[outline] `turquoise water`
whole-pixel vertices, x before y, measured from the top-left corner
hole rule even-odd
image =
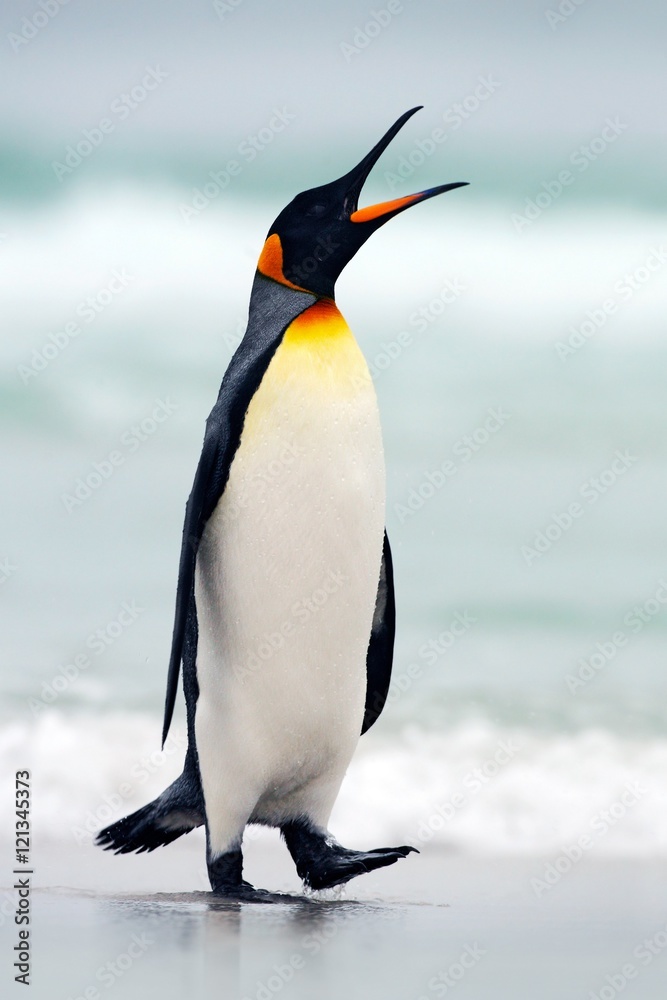
[[[416,828],[428,802],[439,801],[465,776],[455,762],[492,759],[499,741],[522,733],[524,752],[471,810],[474,837],[460,827],[460,843],[480,843],[490,815],[510,817],[517,802],[534,797],[532,848],[548,842],[534,823],[553,795],[534,796],[542,781],[558,789],[583,823],[592,788],[612,800],[624,781],[641,776],[652,789],[616,849],[663,851],[665,841],[655,831],[655,809],[665,807],[667,571],[664,318],[667,259],[657,173],[626,197],[631,162],[620,141],[615,165],[595,176],[593,166],[526,224],[516,223],[560,159],[537,158],[522,165],[520,187],[510,188],[519,164],[507,152],[479,169],[472,152],[451,157],[442,180],[471,179],[476,183],[403,215],[370,241],[340,279],[337,298],[371,365],[381,406],[388,471],[387,525],[395,556],[399,618],[394,685],[382,722],[366,739],[339,822],[346,824],[379,771],[399,778],[401,801],[381,821],[391,828],[406,814]],[[72,789],[54,768],[51,813],[115,786],[136,755],[156,746],[165,684],[182,517],[208,412],[243,326],[255,261],[268,226],[293,190],[330,177],[324,164],[307,179],[303,165],[288,165],[275,148],[216,193],[205,187],[221,164],[206,156],[117,162],[99,153],[58,186],[38,154],[0,155],[0,216],[4,337],[0,345],[3,494],[0,584],[3,608],[4,750],[12,760],[21,748],[45,769],[50,746],[67,758],[84,737],[95,765],[80,773]],[[386,179],[399,154],[379,166],[365,203],[391,196]],[[428,185],[436,168],[428,162],[399,193]],[[126,735],[123,755],[108,759],[119,731]],[[280,179],[258,193],[280,161]],[[595,764],[581,772],[582,753]]]

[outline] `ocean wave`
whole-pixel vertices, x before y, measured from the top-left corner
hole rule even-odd
[[[654,857],[667,855],[667,797],[664,779],[667,767],[667,739],[625,739],[598,728],[567,736],[496,726],[480,718],[470,720],[440,734],[408,726],[391,740],[372,734],[361,740],[336,803],[329,827],[343,843],[362,846],[380,843],[404,842],[481,856],[557,856],[584,843],[604,857]],[[159,748],[160,719],[146,714],[70,715],[52,709],[33,723],[15,721],[0,730],[0,759],[5,772],[28,768],[32,773],[33,817],[36,842],[52,840],[76,844],[90,843],[96,829],[149,801],[180,772],[186,741],[184,730],[175,726],[163,752]],[[9,797],[2,801],[4,830],[11,822]]]

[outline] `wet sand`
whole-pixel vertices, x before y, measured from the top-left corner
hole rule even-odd
[[[479,859],[430,851],[351,882],[340,897],[267,905],[235,904],[214,900],[206,889],[202,841],[194,836],[155,854],[118,858],[88,846],[42,845],[35,857],[32,936],[32,985],[29,993],[12,981],[9,994],[40,1000],[118,998],[270,1000],[275,997],[356,1000],[415,1000],[439,997],[563,1000],[577,997],[610,1000],[622,991],[635,1000],[662,999],[667,978],[667,933],[667,864],[585,857],[544,890],[547,859]],[[269,834],[247,845],[246,876],[258,886],[303,895],[284,845]],[[15,927],[6,916],[2,928],[3,963],[11,952]]]

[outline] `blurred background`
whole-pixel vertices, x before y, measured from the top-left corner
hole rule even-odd
[[[629,5],[618,0],[340,1],[334,5],[248,0],[213,2],[36,0],[2,6],[0,213],[2,492],[0,575],[3,698],[0,756],[7,771],[31,767],[41,834],[71,845],[143,802],[180,771],[184,745],[182,705],[165,756],[158,753],[183,515],[209,410],[245,324],[250,286],[266,230],[292,195],[349,171],[405,109],[424,104],[383,155],[364,189],[362,206],[453,180],[471,184],[398,217],[368,242],[338,282],[337,299],[369,362],[380,401],[388,471],[387,526],[395,557],[398,627],[393,686],[385,714],[360,744],[332,818],[334,834],[355,846],[390,837],[471,853],[552,855],[592,830],[600,855],[646,856],[667,853],[666,490],[665,402],[667,242],[665,228],[664,7],[655,0]]]

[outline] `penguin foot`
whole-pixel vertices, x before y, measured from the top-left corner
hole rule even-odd
[[[240,849],[229,851],[211,860],[210,853],[207,859],[208,873],[213,895],[216,901],[255,903],[303,903],[305,898],[283,893],[278,893],[256,888],[242,878],[242,853]]]
[[[212,891],[215,895],[239,898],[245,893],[251,890],[255,892],[254,888],[242,878],[243,861],[241,848],[237,848],[213,857],[207,849],[207,868]]]
[[[405,846],[394,848],[381,848],[367,852],[355,851],[336,846],[302,872],[297,864],[297,872],[309,887],[316,890],[328,888],[343,884],[355,877],[378,868],[389,866],[417,849],[410,846]]]
[[[253,887],[250,883],[243,881],[240,886],[218,887],[213,889],[212,893],[215,898],[215,902],[235,902],[269,904],[284,903],[304,903],[304,897],[283,893],[278,893]]]
[[[345,883],[355,877],[378,868],[389,866],[412,852],[419,853],[416,848],[409,846],[390,848],[378,848],[368,852],[354,851],[342,847],[329,836],[303,822],[292,822],[282,827],[282,833],[291,854],[296,864],[298,874],[307,886],[316,890],[328,888]]]

